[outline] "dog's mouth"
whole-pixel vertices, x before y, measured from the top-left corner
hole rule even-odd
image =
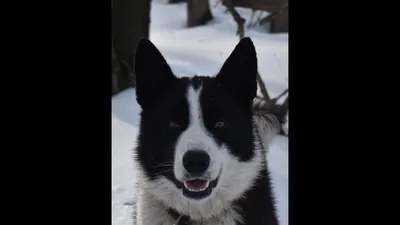
[[[202,199],[207,197],[212,194],[212,189],[216,187],[218,181],[218,177],[217,179],[211,181],[209,180],[196,179],[192,180],[188,180],[183,182],[183,195],[188,198],[197,200]]]
[[[184,182],[184,186],[188,191],[193,192],[199,192],[204,191],[209,187],[210,181],[204,180],[192,180],[190,181],[186,181]]]

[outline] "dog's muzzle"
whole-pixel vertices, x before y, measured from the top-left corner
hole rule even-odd
[[[212,192],[212,188],[215,188],[217,184],[218,178],[213,180],[212,180],[205,174],[210,165],[210,157],[205,151],[199,150],[188,150],[184,155],[182,160],[183,166],[186,172],[185,175],[185,179],[183,182],[183,193],[185,197],[193,199],[201,199],[209,196]]]

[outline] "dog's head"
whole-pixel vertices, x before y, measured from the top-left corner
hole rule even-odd
[[[255,48],[250,38],[243,38],[235,48],[215,77],[196,76],[179,78],[175,76],[164,58],[154,45],[148,39],[142,39],[137,47],[135,62],[136,86],[137,101],[142,109],[136,157],[146,182],[146,188],[157,198],[162,200],[166,204],[182,212],[202,212],[202,207],[216,207],[241,196],[246,189],[250,187],[261,166],[260,151],[256,145],[257,140],[253,132],[252,103],[257,91],[256,75],[257,71],[257,60]]]

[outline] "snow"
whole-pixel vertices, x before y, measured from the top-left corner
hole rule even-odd
[[[186,28],[186,4],[166,4],[166,0],[153,0],[151,7],[150,39],[157,46],[168,62],[175,73],[179,76],[188,76],[196,74],[213,75],[219,70],[222,64],[238,42],[238,37],[236,33],[236,25],[230,14],[225,12],[225,8],[220,4],[216,5],[216,0],[210,0],[214,20],[205,26],[193,28]],[[134,89],[129,89],[112,98],[112,225],[133,225],[132,218],[132,207],[130,203],[134,200],[135,186],[135,175],[132,154],[136,141],[136,137],[138,130],[138,115],[140,108],[136,103]],[[262,30],[259,26],[251,29],[246,28],[245,34],[252,38],[256,48],[259,62],[259,71],[266,85],[271,96],[276,96],[285,90],[288,86],[288,34],[271,35]],[[288,225],[288,141],[286,137],[277,136],[271,148],[268,157],[268,166],[270,170],[277,202],[278,217],[281,225]],[[251,10],[242,8],[236,8],[243,18],[250,19]]]

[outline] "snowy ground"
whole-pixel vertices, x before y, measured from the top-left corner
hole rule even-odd
[[[218,71],[224,61],[238,42],[236,34],[236,25],[229,13],[225,13],[224,7],[220,5],[214,8],[215,0],[211,0],[212,12],[215,18],[209,25],[195,28],[185,28],[186,14],[186,4],[167,5],[165,0],[153,0],[151,11],[151,18],[150,39],[160,50],[177,75],[187,75],[200,74],[213,75]],[[114,97],[112,101],[112,225],[132,225],[132,208],[128,203],[133,201],[135,176],[133,169],[132,154],[138,129],[138,116],[139,108],[136,103],[134,90],[130,89]],[[246,30],[246,36],[250,36],[255,44],[259,61],[259,71],[265,82],[271,96],[276,96],[288,87],[287,77],[288,73],[288,34],[270,35],[257,28]],[[281,225],[288,224],[287,212],[288,204],[287,200],[288,180],[288,138],[278,137],[272,147],[268,159],[269,167],[278,201],[277,208]],[[246,19],[250,18],[251,10],[238,8],[239,13]]]

